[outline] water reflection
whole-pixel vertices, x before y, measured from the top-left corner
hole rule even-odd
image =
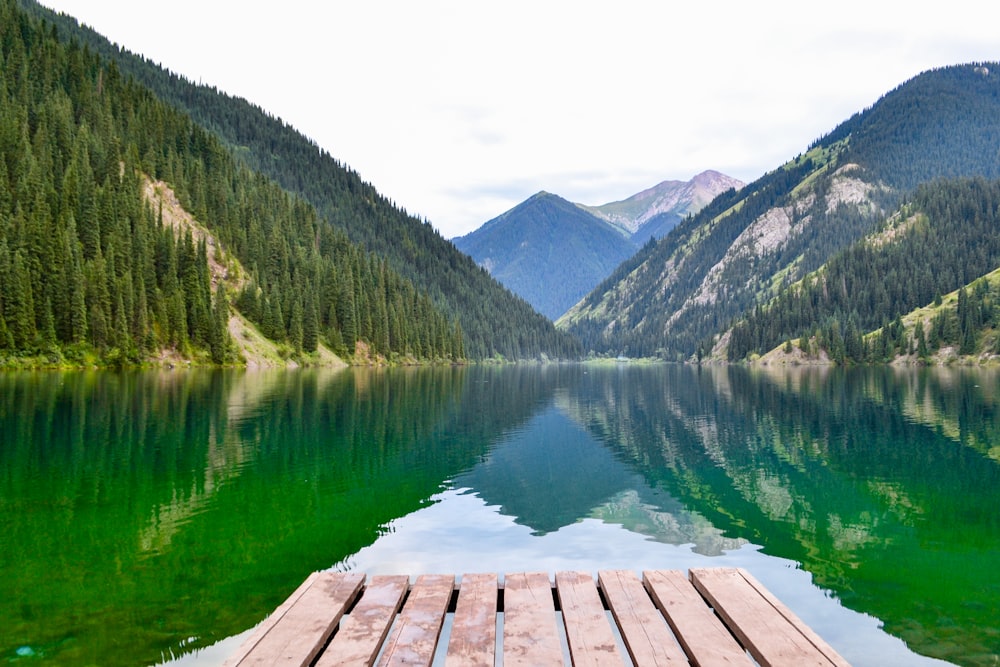
[[[68,664],[146,664],[202,646],[250,627],[275,606],[311,571],[326,567],[371,543],[391,520],[425,505],[452,475],[473,465],[485,452],[491,435],[527,420],[546,390],[545,373],[514,374],[497,384],[490,369],[474,370],[475,382],[464,369],[439,368],[416,371],[359,371],[0,374],[0,533],[5,537],[0,559],[0,653],[6,659],[30,653]]]
[[[747,566],[831,641],[852,649],[870,664],[919,661],[876,629],[879,623],[920,653],[970,665],[995,664],[1000,650],[1000,529],[1000,414],[1000,375],[973,370],[876,370],[548,366],[330,371],[0,374],[0,619],[0,658],[15,659],[22,648],[62,664],[140,664],[183,653],[246,630],[271,610],[312,570],[333,566],[387,572],[685,567],[719,564]]]
[[[995,664],[1000,647],[1000,527],[1000,470],[994,457],[999,439],[996,401],[997,375],[992,372],[806,369],[762,373],[741,368],[701,369],[673,367],[595,373],[575,397],[574,414],[615,451],[630,458],[652,486],[666,490],[731,537],[746,538],[768,553],[799,561],[821,586],[835,592],[847,606],[882,618],[887,630],[923,652],[967,664]]]
[[[586,422],[569,410],[575,403],[559,392],[553,405],[539,412],[522,428],[499,440],[482,463],[455,478],[454,486],[470,488],[489,505],[497,506],[499,512],[532,529],[533,535],[544,535],[588,518],[598,518],[606,523],[623,525],[630,530],[666,544],[693,544],[695,553],[718,555],[724,550],[740,548],[747,540],[726,537],[699,514],[689,511],[676,499],[651,487],[629,459],[608,447],[586,428]]]

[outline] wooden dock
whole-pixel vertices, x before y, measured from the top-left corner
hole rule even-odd
[[[315,572],[260,626],[225,665],[295,665],[325,667],[336,665],[417,665],[533,667],[555,665],[594,666],[694,665],[701,667],[743,665],[784,666],[845,666],[849,664],[745,570],[728,568],[692,569],[689,577],[678,571],[646,571],[640,579],[633,571],[601,571],[596,582],[590,573],[558,572],[553,582],[546,573],[507,574],[501,582],[496,574],[465,574],[458,584],[454,575],[421,575],[412,584],[408,576],[370,576],[359,573]]]

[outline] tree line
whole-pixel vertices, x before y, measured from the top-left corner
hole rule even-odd
[[[431,297],[322,219],[313,206],[236,160],[222,142],[77,40],[61,41],[55,26],[27,16],[13,0],[0,0],[0,356],[41,354],[74,362],[136,363],[165,347],[221,363],[235,360],[227,326],[233,302],[271,338],[297,353],[309,353],[323,340],[341,354],[351,355],[360,340],[381,355],[403,354],[425,359],[464,359],[466,338],[458,321],[437,307]],[[215,248],[163,223],[162,215],[142,193],[145,179],[167,182],[176,192],[181,204],[220,241]],[[211,278],[208,260],[238,262],[249,272],[250,280],[240,288]]]
[[[902,353],[925,356],[948,344],[956,345],[964,355],[976,350],[982,329],[995,323],[997,298],[994,288],[982,278],[1000,265],[1000,181],[975,178],[942,180],[920,186],[894,216],[885,221],[879,231],[834,256],[821,270],[809,275],[768,304],[756,307],[732,328],[727,354],[732,362],[767,351],[795,339],[812,339],[817,348],[825,350],[836,362],[885,362]],[[908,334],[900,318],[918,308],[941,304],[942,297],[959,289],[956,307],[938,309],[933,317],[919,324]]]
[[[513,294],[436,231],[429,222],[409,214],[298,131],[249,102],[224,94],[213,87],[195,84],[121,48],[66,15],[54,13],[31,0],[20,0],[20,4],[33,16],[45,18],[150,89],[156,96],[186,113],[221,142],[241,164],[271,179],[313,206],[320,221],[340,231],[349,240],[385,261],[386,267],[420,288],[444,315],[453,333],[461,328],[465,355],[470,358],[576,358],[582,353],[578,339],[559,330],[521,298]]]

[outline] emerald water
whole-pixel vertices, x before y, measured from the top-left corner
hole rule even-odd
[[[313,570],[326,568],[401,573],[625,568],[746,567],[855,665],[998,664],[1000,648],[1000,374],[978,369],[794,369],[778,371],[674,366],[555,366],[362,370],[105,372],[1,374],[0,392],[0,660],[19,664],[142,665],[174,660],[180,664],[217,664]]]

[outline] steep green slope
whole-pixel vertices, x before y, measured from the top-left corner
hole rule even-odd
[[[350,240],[381,256],[392,269],[427,291],[437,306],[459,323],[464,334],[466,354],[474,359],[501,355],[508,358],[527,358],[542,355],[565,358],[580,354],[576,339],[556,330],[551,322],[507,290],[469,258],[458,251],[429,224],[407,214],[302,134],[249,102],[226,95],[211,87],[196,85],[114,45],[73,18],[51,12],[31,0],[17,0],[24,8],[57,24],[62,34],[73,36],[93,50],[116,62],[122,71],[149,87],[163,100],[189,113],[196,122],[217,135],[241,161],[271,178],[291,192],[301,195],[317,209],[320,218],[345,233]]]
[[[749,310],[767,301],[867,233],[918,183],[941,176],[1000,176],[1000,80],[995,65],[964,65],[926,72],[894,90],[869,109],[852,117],[800,156],[733,195],[725,195],[632,260],[559,321],[560,326],[580,336],[586,348],[599,352],[687,359],[712,344],[712,338]]]
[[[137,363],[170,348],[185,356],[221,362],[234,360],[227,336],[229,302],[235,297],[243,314],[293,353],[312,352],[322,338],[346,354],[361,340],[381,354],[402,353],[424,358],[461,358],[462,330],[410,283],[319,218],[313,207],[235,161],[218,139],[85,47],[60,41],[54,28],[25,15],[13,0],[0,0],[0,350],[8,363],[19,364],[18,357],[41,355],[48,363]],[[146,187],[152,180],[168,183],[182,207],[208,228],[220,243],[209,251],[207,241],[164,223],[162,207],[154,208]],[[230,254],[251,272],[239,295],[226,294],[225,280],[209,271],[209,256],[224,267]]]
[[[619,231],[594,215],[556,195],[541,192],[467,235],[453,240],[456,247],[468,254],[503,284],[521,296],[543,314],[553,319],[561,315],[592,289],[619,264],[638,249]]]
[[[998,315],[995,292],[990,281],[976,281],[1000,266],[1000,182],[981,179],[943,180],[918,187],[905,205],[873,234],[833,257],[825,266],[782,293],[767,306],[756,309],[733,327],[728,343],[727,358],[734,361],[767,351],[787,340],[815,336],[814,344],[837,362],[881,362],[918,351],[922,357],[934,352],[943,344],[953,344],[963,355],[978,351],[981,328],[993,325]],[[917,335],[915,321],[907,334],[901,318],[957,290],[952,307],[929,314]],[[878,329],[878,333],[867,337],[863,334]],[[971,291],[964,287],[974,282]]]

